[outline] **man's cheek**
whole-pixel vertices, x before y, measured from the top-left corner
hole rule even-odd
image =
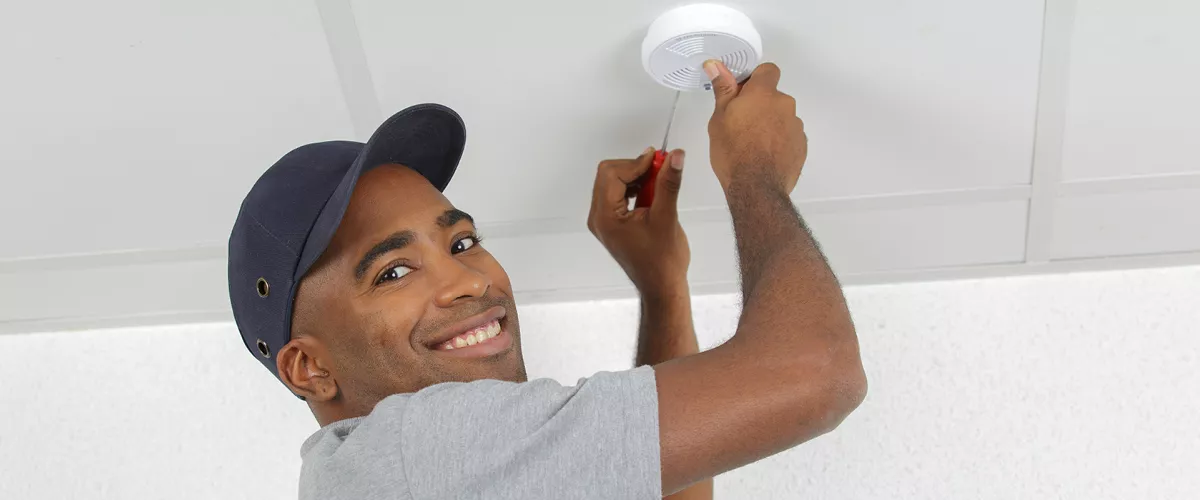
[[[366,336],[368,348],[380,352],[390,352],[402,350],[411,350],[410,341],[412,329],[412,325],[405,314],[400,311],[392,310],[381,310],[370,315],[370,327]]]
[[[488,254],[485,269],[485,273],[489,278],[493,284],[506,292],[511,292],[511,286],[510,279],[503,267],[491,254]]]

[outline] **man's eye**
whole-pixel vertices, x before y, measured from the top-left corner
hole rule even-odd
[[[480,238],[476,236],[466,236],[456,241],[451,248],[451,254],[463,253],[481,242]]]
[[[376,282],[376,285],[390,281],[399,279],[411,272],[412,272],[412,269],[404,265],[398,265],[388,269],[382,274],[380,276]]]

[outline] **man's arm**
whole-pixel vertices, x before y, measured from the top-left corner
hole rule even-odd
[[[730,208],[737,244],[744,307],[734,336],[717,348],[654,365],[658,399],[662,489],[665,495],[787,449],[834,429],[865,398],[866,384],[854,328],[838,283],[790,199],[807,155],[807,141],[792,98],[778,91],[779,69],[772,64],[763,64],[741,88],[727,69],[718,63],[705,69],[719,72],[713,79],[716,108],[709,124],[711,161]],[[685,276],[690,254],[675,210],[682,168],[659,171],[654,205],[630,211],[626,198],[652,163],[652,148],[636,160],[603,161],[598,169],[588,226],[642,291],[658,289],[654,284],[672,283],[672,277]],[[682,167],[682,151],[675,151],[667,160]]]
[[[637,160],[608,160],[599,167],[591,212],[588,221],[589,227],[625,271],[638,290],[641,298],[640,324],[636,366],[655,365],[680,357],[696,354],[699,350],[693,327],[687,272],[690,261],[690,251],[686,236],[678,220],[677,206],[685,155],[680,149],[669,153],[664,167],[656,177],[656,195],[650,207],[630,210],[627,197],[630,192],[629,185],[636,182],[651,167],[653,148],[648,148]],[[712,500],[712,480],[706,480],[668,497],[669,500]]]
[[[677,358],[699,353],[698,341],[694,331],[690,297],[686,281],[667,290],[641,291],[641,304],[639,336],[635,366],[656,365]],[[667,500],[711,500],[713,496],[713,482],[711,478],[692,485],[685,489],[667,497]]]
[[[789,198],[808,152],[802,124],[795,115],[795,101],[776,90],[779,69],[770,64],[761,66],[741,89],[723,66],[714,82],[718,101],[710,127],[713,167],[726,193],[736,235],[744,308],[734,337],[712,350],[655,365],[659,397],[661,458],[664,494],[792,447],[834,429],[862,400],[867,390],[854,328],[838,283]]]

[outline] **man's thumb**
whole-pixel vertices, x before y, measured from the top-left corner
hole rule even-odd
[[[738,95],[739,89],[736,79],[723,62],[715,59],[707,60],[703,65],[703,69],[713,85],[713,91],[716,101],[716,110],[721,111],[732,99]]]
[[[676,149],[669,154],[663,166],[659,171],[656,178],[655,195],[651,208],[652,218],[655,213],[673,216],[677,213],[677,204],[682,182],[682,172],[685,156],[684,151]]]

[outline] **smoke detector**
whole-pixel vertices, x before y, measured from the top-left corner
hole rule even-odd
[[[725,6],[713,4],[693,4],[672,9],[658,17],[651,25],[642,45],[642,56],[644,68],[656,82],[675,90],[707,90],[711,85],[702,68],[705,60],[718,59],[724,62],[739,82],[747,78],[762,59],[762,44],[761,37],[748,17],[739,11]]]

